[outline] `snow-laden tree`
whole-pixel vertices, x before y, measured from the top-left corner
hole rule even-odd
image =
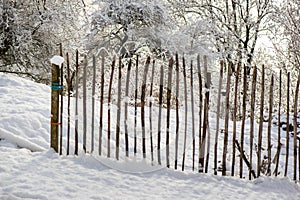
[[[300,2],[297,0],[285,0],[280,3],[278,3],[276,7],[276,11],[273,16],[272,16],[276,24],[274,27],[273,37],[272,38],[275,45],[276,51],[280,60],[282,61],[281,65],[287,69],[299,69],[300,63],[300,6]]]
[[[165,34],[169,27],[171,19],[163,2],[158,0],[151,1],[141,0],[98,0],[93,3],[99,7],[96,10],[92,15],[91,24],[91,32],[88,36],[88,42],[87,46],[88,50],[96,52],[102,49],[104,49],[111,53],[119,54],[123,56],[133,55],[138,52],[150,52],[158,54],[166,50],[163,45],[163,38],[167,37]]]
[[[42,81],[48,79],[51,67],[50,66],[49,59],[53,54],[57,54],[59,48],[58,44],[63,42],[64,46],[72,47],[72,45],[77,44],[75,41],[80,34],[79,29],[80,25],[78,17],[80,13],[79,9],[82,7],[82,2],[73,1],[55,0],[48,1],[44,0],[24,0],[20,1],[12,0],[0,0],[0,70],[3,71],[29,75],[36,80]]]

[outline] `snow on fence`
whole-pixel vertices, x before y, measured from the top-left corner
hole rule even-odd
[[[66,53],[66,61],[58,71],[57,63],[53,62],[52,96],[51,145],[57,152],[76,155],[80,152],[95,154],[119,160],[125,160],[132,159],[145,161],[152,165],[160,165],[170,168],[208,173],[236,176],[252,179],[263,175],[272,176],[290,176],[295,180],[299,180],[300,172],[300,151],[299,138],[297,134],[298,103],[299,75],[296,84],[291,82],[291,73],[275,73],[265,67],[254,67],[250,70],[245,66],[228,65],[223,61],[213,70],[207,56],[197,57],[194,62],[187,62],[184,57],[176,55],[167,59],[152,59],[148,56],[144,58],[136,55],[128,58],[102,56],[89,58],[85,55],[82,59],[77,51],[72,65]],[[65,128],[62,123],[68,123]],[[64,102],[68,104],[65,108]]]

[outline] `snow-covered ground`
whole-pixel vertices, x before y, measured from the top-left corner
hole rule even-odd
[[[300,199],[300,187],[288,178],[278,177],[262,177],[253,181],[231,177],[214,176],[211,171],[207,174],[199,174],[188,170],[183,172],[156,166],[152,166],[140,160],[124,159],[117,161],[92,154],[84,154],[80,152],[79,156],[59,156],[49,148],[50,108],[50,87],[10,75],[0,73],[0,195],[0,199],[203,199]]]

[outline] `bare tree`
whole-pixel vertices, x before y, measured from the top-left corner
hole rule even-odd
[[[196,16],[209,22],[210,27],[207,31],[211,38],[217,52],[221,53],[226,60],[236,63],[243,62],[249,66],[252,64],[255,52],[257,41],[260,36],[268,27],[268,23],[265,24],[266,16],[271,13],[272,9],[271,5],[272,1],[270,0],[262,0],[258,1],[254,0],[235,0],[215,1],[211,0],[185,1],[177,0],[172,4],[177,8],[173,11],[185,21],[189,20],[192,16]]]

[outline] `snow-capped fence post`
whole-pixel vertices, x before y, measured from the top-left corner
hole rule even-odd
[[[61,65],[64,61],[64,58],[56,55],[52,57],[50,61],[52,65],[52,69],[51,88],[51,128],[50,147],[53,148],[57,153],[58,151],[59,136],[58,133],[58,127],[60,124],[58,120],[59,120],[59,90],[63,88],[60,84],[59,79],[59,69]]]

